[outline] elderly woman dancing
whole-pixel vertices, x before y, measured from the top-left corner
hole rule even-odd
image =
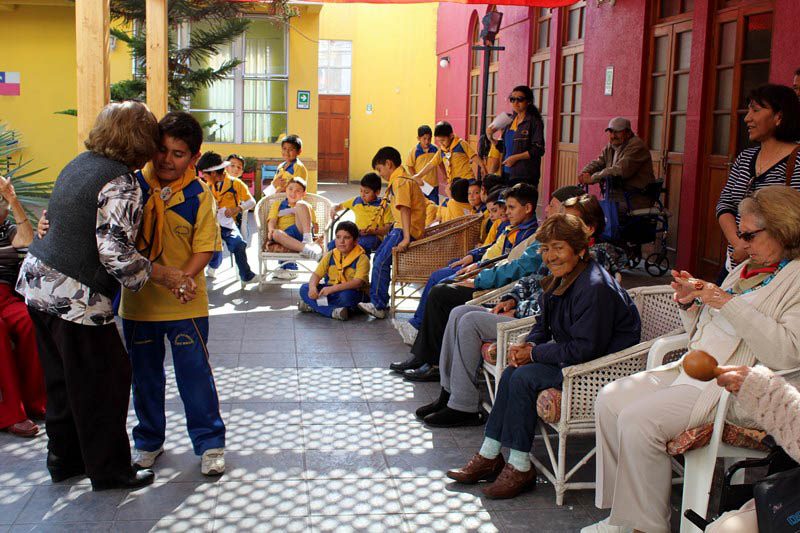
[[[739,207],[741,217],[738,235],[749,258],[728,275],[721,286],[695,279],[687,272],[673,272],[675,299],[683,309],[681,315],[690,338],[689,349],[707,351],[723,365],[751,366],[758,362],[774,371],[800,366],[800,201],[800,192],[783,186],[768,186],[742,201]],[[596,504],[598,508],[611,508],[610,518],[586,528],[582,532],[625,532],[633,530],[655,533],[670,531],[671,464],[665,444],[686,429],[702,425],[709,420],[720,396],[721,389],[712,382],[699,382],[683,373],[680,361],[615,381],[602,389],[596,402],[597,475]]]

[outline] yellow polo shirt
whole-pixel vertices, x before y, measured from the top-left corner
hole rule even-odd
[[[406,162],[406,166],[415,168],[415,173],[420,171],[438,152],[438,148],[431,143],[427,149],[423,149],[419,143],[410,151]],[[423,181],[435,187],[438,187],[438,182],[437,169],[435,166],[422,177]]]
[[[390,176],[387,192],[392,215],[395,222],[394,227],[402,230],[402,220],[399,206],[408,207],[411,211],[411,226],[408,230],[412,239],[419,239],[424,232],[425,226],[427,200],[423,194],[420,187],[407,175],[403,167],[399,167]]]
[[[236,208],[243,202],[253,199],[247,186],[243,181],[237,178],[232,178],[226,174],[223,180],[213,184],[209,183],[208,184],[215,199],[217,204],[217,208]]]
[[[441,222],[445,222],[464,216],[475,213],[472,207],[469,203],[456,201],[451,198],[447,200],[446,204],[439,207],[439,215],[438,217]]]
[[[471,159],[477,155],[468,142],[467,142],[455,136],[448,147],[441,147],[432,159],[435,165],[443,163],[446,171],[448,182],[452,182],[455,178],[471,179],[475,178],[472,167]]]
[[[276,189],[276,193],[285,192],[285,189],[291,179],[295,177],[300,177],[307,181],[308,179],[308,171],[299,158],[292,162],[287,162],[285,161],[278,166],[277,170],[272,182]]]
[[[200,180],[196,180],[182,191],[173,195],[166,204],[164,231],[162,236],[163,252],[155,263],[182,269],[194,253],[222,251],[221,238],[214,208],[214,199],[206,183]],[[149,280],[138,293],[122,288],[119,315],[125,319],[148,322],[181,320],[208,316],[208,298],[204,272],[201,268],[194,280],[197,286],[196,298],[187,304],[182,304],[168,289]],[[203,189],[199,194],[186,200],[184,193],[189,196],[188,188],[198,185]]]
[[[331,250],[322,257],[314,272],[319,278],[327,278],[327,285],[334,285],[350,281],[354,279],[362,279],[365,283],[360,290],[368,289],[369,276],[370,270],[370,261],[368,255],[364,253],[360,254],[354,262],[346,266],[343,270],[342,276],[336,267],[333,257],[334,250]]]
[[[373,203],[366,204],[360,196],[357,196],[341,203],[342,208],[349,209],[354,213],[355,219],[355,223],[360,230],[375,229],[393,222],[391,210],[381,207],[383,202],[381,198],[377,198]]]
[[[286,197],[279,202],[277,201],[272,202],[268,215],[267,220],[274,219],[278,219],[277,229],[284,230],[295,224],[296,217],[293,211],[289,212],[287,211],[294,208],[290,206]],[[311,213],[311,219],[312,223],[316,223],[316,216],[315,212],[307,202],[300,200],[296,205],[302,203],[307,206],[308,206]],[[281,215],[282,210],[285,214]]]

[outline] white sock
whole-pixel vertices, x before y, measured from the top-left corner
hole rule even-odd
[[[511,449],[509,454],[509,458],[508,463],[512,465],[516,470],[521,472],[525,472],[529,471],[531,467],[531,463],[529,453],[524,452],[517,450]]]
[[[313,238],[311,233],[305,233],[303,234],[302,243],[305,244],[309,244],[313,242]]]
[[[479,455],[487,459],[495,459],[499,455],[501,448],[501,442],[490,438],[489,437],[485,437],[484,441],[479,451]]]

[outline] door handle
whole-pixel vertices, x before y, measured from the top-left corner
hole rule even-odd
[[[344,147],[345,149],[349,149],[349,138],[345,138],[344,141]]]

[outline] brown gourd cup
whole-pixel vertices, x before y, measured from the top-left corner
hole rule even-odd
[[[706,352],[701,350],[692,350],[685,355],[682,361],[682,366],[687,375],[695,379],[702,381],[710,381],[722,373],[715,358]]]

